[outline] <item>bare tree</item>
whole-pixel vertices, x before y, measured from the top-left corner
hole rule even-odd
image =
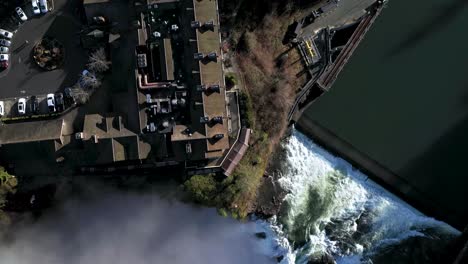
[[[96,76],[96,75],[93,74],[88,72],[88,73],[80,75],[80,83],[83,88],[94,89],[98,88],[101,84],[100,78],[99,80]]]
[[[86,103],[89,100],[90,94],[84,90],[83,90],[79,84],[78,84],[72,87],[72,95],[75,101],[78,105],[82,105]]]
[[[90,55],[89,62],[87,65],[90,70],[96,72],[104,72],[108,70],[110,66],[111,62],[107,60],[104,48],[100,48]]]

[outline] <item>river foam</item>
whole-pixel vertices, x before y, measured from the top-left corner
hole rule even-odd
[[[289,192],[284,201],[284,209],[278,219],[268,223],[278,236],[274,239],[276,254],[283,254],[284,258],[281,263],[306,263],[310,257],[323,255],[324,253],[334,256],[338,263],[360,263],[364,262],[381,248],[390,245],[398,243],[410,237],[426,236],[428,232],[435,232],[439,234],[456,235],[460,232],[444,223],[424,215],[407,204],[375,183],[362,173],[354,168],[346,161],[329,153],[295,129],[284,145],[286,156],[283,173],[279,180],[282,187]]]

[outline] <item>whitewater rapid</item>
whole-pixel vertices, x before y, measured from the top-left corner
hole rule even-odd
[[[424,215],[384,189],[372,181],[365,175],[351,166],[348,162],[329,153],[295,129],[284,145],[286,156],[280,178],[279,183],[288,193],[284,200],[283,209],[278,219],[274,218],[267,222],[257,220],[258,229],[268,230],[272,235],[266,246],[273,249],[272,255],[279,255],[283,256],[281,263],[306,263],[311,256],[320,256],[325,253],[333,256],[338,263],[361,263],[365,262],[382,247],[398,243],[410,237],[426,236],[428,231],[455,236],[460,232],[444,223]]]

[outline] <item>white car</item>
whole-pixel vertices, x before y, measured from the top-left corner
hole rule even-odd
[[[20,115],[24,115],[26,112],[26,99],[24,98],[20,98],[18,101],[18,112]]]
[[[22,7],[16,7],[15,10],[20,19],[24,22],[27,21],[28,18],[27,17],[24,12],[21,8]]]
[[[33,13],[37,15],[41,13],[40,9],[39,8],[39,0],[31,0],[32,7]]]
[[[2,29],[0,29],[0,36],[5,37],[7,39],[11,39],[13,37],[13,33],[9,31]]]
[[[0,53],[3,53],[4,54],[9,52],[9,48],[7,47],[0,46]]]
[[[8,61],[9,59],[9,55],[7,54],[0,54],[0,61]]]
[[[42,13],[46,13],[50,10],[48,10],[48,5],[47,0],[39,0],[39,4],[40,10]]]
[[[0,101],[0,116],[4,116],[4,102],[2,101]]]
[[[49,110],[49,112],[54,112],[56,111],[55,104],[55,100],[54,93],[53,95],[52,93],[47,95],[47,103]]]

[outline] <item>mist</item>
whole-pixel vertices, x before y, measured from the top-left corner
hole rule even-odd
[[[214,209],[199,208],[153,194],[138,194],[129,192],[111,191],[84,198],[68,199],[46,213],[36,221],[32,221],[15,228],[13,239],[0,245],[0,262],[20,264],[67,264],[90,263],[97,264],[194,263],[274,263],[274,260],[258,250],[261,240],[255,237],[255,223],[241,223],[235,220],[219,216]]]

